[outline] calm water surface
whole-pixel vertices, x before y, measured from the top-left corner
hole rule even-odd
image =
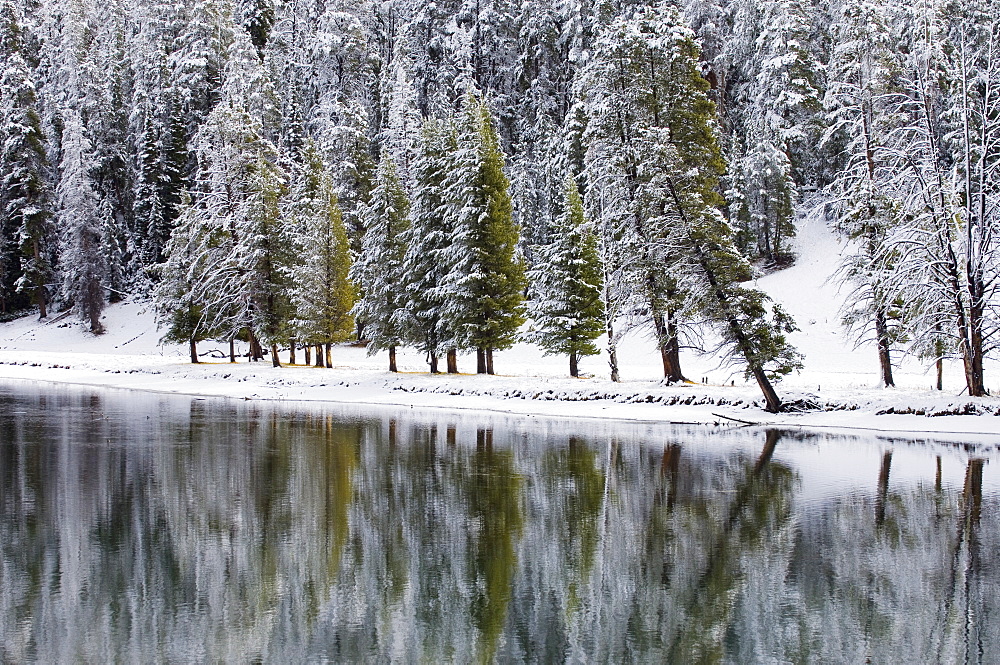
[[[990,443],[969,446],[746,429],[717,429],[306,405],[276,405],[0,383],[0,662],[436,662],[451,661],[948,663],[1000,661],[1000,456]]]

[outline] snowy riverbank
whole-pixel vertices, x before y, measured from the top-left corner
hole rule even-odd
[[[246,399],[321,401],[506,412],[528,415],[702,423],[777,423],[795,426],[868,428],[882,431],[913,432],[917,437],[942,436],[959,441],[966,432],[1000,439],[1000,398],[971,399],[961,395],[963,383],[959,362],[947,363],[944,392],[930,390],[933,378],[924,365],[906,360],[896,367],[897,389],[879,388],[874,351],[864,345],[856,349],[840,327],[837,311],[844,296],[829,279],[839,259],[839,243],[820,220],[807,219],[798,231],[799,259],[794,266],[759,279],[757,284],[785,306],[803,329],[790,339],[806,356],[805,370],[777,385],[783,400],[805,407],[806,411],[773,415],[760,409],[761,397],[755,385],[745,382],[740,368],[720,367],[718,359],[685,352],[683,360],[687,376],[708,382],[667,387],[658,382],[660,363],[652,344],[640,331],[624,339],[618,350],[623,383],[611,383],[604,356],[585,359],[580,367],[593,378],[569,379],[566,358],[545,356],[536,347],[523,344],[496,354],[497,376],[429,375],[423,356],[404,349],[399,355],[400,374],[387,373],[385,354],[369,358],[362,347],[335,347],[332,370],[300,366],[272,368],[269,362],[232,364],[206,355],[204,364],[190,365],[185,347],[159,344],[160,336],[148,303],[128,302],[108,306],[104,321],[108,333],[95,338],[71,318],[56,316],[42,322],[31,316],[0,324],[0,378],[52,381],[99,386]],[[1000,395],[1000,367],[991,362],[987,367],[987,388]],[[460,369],[472,370],[474,357],[460,357]],[[228,350],[205,342],[200,351]]]
[[[780,387],[784,401],[804,407],[803,411],[773,415],[760,409],[760,396],[754,386],[716,370],[715,376],[726,378],[726,385],[696,384],[665,386],[648,376],[656,371],[655,358],[636,352],[624,354],[626,376],[647,375],[615,384],[604,378],[574,379],[563,376],[562,358],[546,358],[527,345],[497,355],[497,369],[511,374],[494,376],[428,374],[419,356],[402,352],[400,374],[385,372],[383,357],[368,358],[364,350],[350,345],[335,348],[333,369],[298,366],[271,367],[270,363],[227,362],[208,358],[199,366],[188,363],[181,347],[161,346],[151,317],[141,304],[129,303],[111,306],[107,313],[108,334],[95,338],[69,321],[41,323],[30,318],[0,325],[0,378],[47,381],[182,394],[285,401],[326,401],[362,404],[491,411],[527,415],[738,425],[739,421],[809,427],[861,428],[913,433],[914,438],[948,438],[975,433],[977,440],[994,434],[1000,441],[1000,399],[972,399],[927,390],[870,388],[857,381],[843,381],[843,373],[827,373],[824,386],[808,391],[800,376]],[[590,371],[601,369],[597,358],[587,364]],[[472,359],[464,356],[461,366],[472,367]]]

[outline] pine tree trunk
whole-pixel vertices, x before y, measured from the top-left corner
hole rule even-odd
[[[486,348],[486,360],[487,374],[492,375],[494,374],[493,355],[493,348]]]
[[[232,337],[229,341],[229,354],[231,363],[236,363],[235,341]]]
[[[39,320],[47,318],[47,302],[45,286],[40,284],[35,287],[35,295],[39,308],[40,315]],[[37,265],[40,264],[40,251],[38,239],[33,239],[32,246],[33,256]]]
[[[699,262],[707,280],[714,293],[716,300],[724,314],[726,322],[741,353],[745,359],[765,398],[765,410],[772,413],[779,413],[781,409],[781,401],[767,377],[761,365],[755,359],[752,347],[733,310],[728,297],[721,285],[700,244],[689,235]],[[684,216],[683,207],[672,183],[667,182],[679,213]]]
[[[296,343],[294,338],[289,340],[289,365],[296,365]]]
[[[980,289],[973,290],[969,312],[970,342],[968,348],[968,360],[966,364],[967,383],[970,396],[980,397],[988,395],[984,381],[983,323],[982,295]]]
[[[196,364],[200,363],[197,350],[197,342],[195,338],[190,338],[189,342],[189,346],[191,363]]]
[[[755,365],[752,369],[752,373],[758,384],[765,399],[765,410],[771,413],[779,413],[781,409],[781,401],[767,377],[763,369]],[[749,354],[745,351],[744,356],[749,358]]]
[[[936,388],[939,392],[943,390],[943,359],[939,356],[936,361]]]
[[[485,349],[481,348],[477,348],[476,352],[477,360],[477,374],[485,374],[487,370],[486,367],[486,358]]]
[[[447,353],[447,372],[450,374],[456,374],[460,371],[458,370],[457,357],[457,349],[449,349]]]
[[[763,213],[761,217],[763,221],[763,227],[757,231],[759,240],[758,246],[758,250],[762,257],[769,261],[773,261],[773,257],[770,244],[770,218],[768,211],[767,199],[765,198],[762,203]]]
[[[431,352],[429,355],[430,373],[435,374],[439,374],[438,361],[438,356],[435,352]]]
[[[270,348],[272,359],[272,366],[277,368],[281,366],[280,360],[278,356],[278,347],[276,342],[271,342]]]
[[[251,331],[250,338],[250,350],[252,361],[256,362],[263,359],[263,351],[259,341],[255,335]]]
[[[608,358],[610,369],[610,377],[612,381],[616,383],[620,381],[617,357],[617,347],[614,338],[613,325],[610,320],[607,321],[608,351]]]
[[[578,367],[578,354],[574,351],[569,354],[570,375],[575,378],[579,376]]]
[[[396,348],[393,344],[388,348],[389,354],[389,371],[393,373],[397,373],[398,371],[396,359]]]
[[[323,356],[323,348],[322,344],[315,344],[316,358],[315,367],[321,368],[324,367]]]
[[[100,307],[100,296],[93,293],[101,288],[99,285],[91,285],[89,288],[89,296],[90,303],[88,307],[90,324],[90,329],[93,334],[99,335],[104,333],[104,328],[100,321],[101,312]]]
[[[894,386],[890,354],[890,347],[888,333],[888,329],[884,312],[880,308],[876,308],[875,317],[875,329],[879,360],[884,388]]]
[[[660,343],[660,350],[663,366],[665,380],[669,383],[677,383],[685,380],[680,367],[680,356],[676,325],[673,321],[673,316],[668,313],[667,317],[660,315],[654,317],[654,324],[657,338]]]
[[[325,360],[327,368],[332,368],[332,343],[325,343]]]
[[[305,358],[304,363],[306,366],[310,366],[312,363],[312,345],[308,343],[303,345],[303,349]]]

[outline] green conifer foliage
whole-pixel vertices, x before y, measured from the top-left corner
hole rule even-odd
[[[618,279],[620,300],[639,294],[636,305],[649,311],[664,361],[665,378],[681,380],[678,356],[678,326],[695,318],[714,324],[728,356],[740,356],[764,393],[768,411],[778,411],[782,405],[769,380],[800,367],[799,357],[784,337],[795,326],[778,306],[771,306],[764,293],[740,286],[752,275],[748,263],[735,247],[732,230],[721,214],[718,181],[725,167],[716,137],[715,105],[707,98],[708,84],[700,73],[697,44],[673,10],[644,8],[612,22],[598,40],[595,57],[585,75],[593,121],[589,128],[588,176],[596,186],[589,193],[598,200],[612,244],[613,270],[626,274]]]
[[[210,323],[206,315],[207,299],[199,288],[206,270],[205,260],[209,256],[199,251],[207,244],[203,235],[207,231],[202,209],[192,204],[190,195],[185,193],[182,197],[177,225],[165,249],[167,261],[155,271],[160,279],[155,292],[157,316],[159,322],[167,328],[162,341],[189,344],[191,363],[198,363],[197,343],[214,337],[217,332],[210,328]]]
[[[680,196],[699,214],[722,204],[717,181],[725,166],[716,136],[715,106],[707,96],[708,82],[701,76],[697,45],[691,32],[683,27],[675,9],[638,8],[608,24],[597,39],[594,57],[582,74],[591,121],[586,129],[588,195],[593,207],[599,209],[603,235],[612,242],[607,261],[617,286],[613,309],[646,313],[645,319],[653,328],[662,359],[665,379],[671,382],[684,380],[680,364],[680,338],[692,310],[691,289],[684,277],[687,269],[673,197]]]
[[[404,240],[410,226],[409,213],[409,202],[397,173],[394,160],[386,153],[379,165],[375,187],[368,203],[361,208],[360,215],[365,227],[361,255],[352,272],[352,276],[359,285],[362,295],[354,311],[355,316],[362,321],[369,343],[369,354],[387,348],[390,353],[390,371],[395,371],[395,347],[404,342],[407,299],[403,267],[406,248]]]
[[[248,180],[248,189],[246,222],[242,235],[242,242],[237,245],[237,260],[239,269],[245,271],[250,303],[249,327],[254,336],[270,345],[273,365],[278,366],[277,345],[289,338],[292,314],[291,299],[291,270],[295,258],[287,227],[281,215],[281,200],[287,191],[284,173],[262,153],[253,165]]]
[[[24,297],[38,307],[41,318],[45,318],[50,297],[48,287],[53,279],[52,255],[54,251],[55,235],[52,225],[52,197],[46,178],[45,139],[37,109],[36,91],[29,68],[22,55],[22,31],[11,6],[0,5],[4,15],[0,20],[0,51],[4,64],[0,77],[0,220],[0,311],[7,311],[26,304]]]
[[[437,357],[451,348],[448,344],[454,339],[454,331],[443,315],[443,306],[446,299],[444,288],[454,257],[450,220],[444,207],[445,189],[453,136],[443,121],[432,119],[424,123],[416,157],[413,164],[414,189],[411,225],[405,240],[407,247],[403,268],[407,289],[407,341],[428,355],[432,372],[437,372]]]
[[[305,164],[293,190],[292,215],[296,238],[296,246],[301,259],[295,270],[294,300],[296,307],[296,334],[308,344],[330,344],[348,341],[354,329],[354,320],[351,311],[355,304],[356,290],[349,278],[351,259],[348,238],[335,192],[334,181],[313,143],[308,143],[303,153]]]
[[[449,281],[450,298],[446,306],[451,319],[458,322],[455,347],[476,349],[479,355],[478,372],[491,372],[492,350],[509,348],[515,342],[517,330],[524,321],[525,267],[517,252],[520,230],[513,219],[508,177],[504,173],[505,159],[488,109],[483,102],[470,93],[467,97],[458,125],[458,148],[450,178],[448,201],[454,221],[453,241],[458,259]]]
[[[529,305],[529,315],[534,321],[536,331],[529,337],[550,354],[568,354],[570,361],[570,374],[577,377],[579,356],[596,355],[599,351],[594,342],[605,330],[602,290],[602,268],[598,252],[597,239],[590,224],[585,220],[583,204],[575,179],[567,177],[565,185],[564,210],[554,225],[551,242],[538,250],[538,262],[530,274],[532,301]]]

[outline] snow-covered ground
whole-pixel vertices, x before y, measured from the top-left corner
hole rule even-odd
[[[162,344],[149,303],[129,302],[108,306],[104,321],[108,333],[98,337],[89,334],[74,318],[54,316],[42,323],[32,316],[0,325],[0,378],[51,381],[189,394],[292,401],[314,400],[457,409],[481,409],[531,415],[733,424],[734,420],[816,427],[856,427],[898,432],[933,433],[936,438],[1000,440],[1000,415],[1000,398],[971,399],[961,395],[964,383],[959,362],[946,364],[944,392],[931,391],[934,374],[916,360],[903,359],[896,368],[897,389],[880,389],[876,353],[869,344],[856,349],[840,327],[838,311],[845,296],[831,278],[842,248],[820,218],[810,217],[801,226],[795,243],[800,257],[794,266],[759,279],[757,283],[792,314],[801,329],[791,339],[806,356],[804,372],[788,377],[777,387],[784,400],[802,400],[833,409],[774,415],[762,411],[757,386],[746,383],[739,368],[720,367],[718,359],[687,353],[681,358],[687,376],[702,383],[669,387],[659,384],[661,364],[650,338],[640,331],[629,335],[618,349],[622,383],[609,381],[606,356],[584,359],[581,369],[592,378],[569,379],[566,358],[543,355],[537,347],[525,344],[494,354],[498,376],[428,375],[424,356],[404,349],[399,356],[400,374],[387,373],[385,355],[368,357],[363,347],[345,346],[335,348],[333,369],[292,366],[272,369],[270,362],[233,364],[206,356],[200,365],[189,364],[186,347]],[[987,365],[987,388],[1000,395],[1000,365]],[[474,357],[460,356],[461,370],[474,370]],[[228,351],[223,346],[203,342],[199,351]],[[939,414],[977,410],[984,415],[943,415]]]

